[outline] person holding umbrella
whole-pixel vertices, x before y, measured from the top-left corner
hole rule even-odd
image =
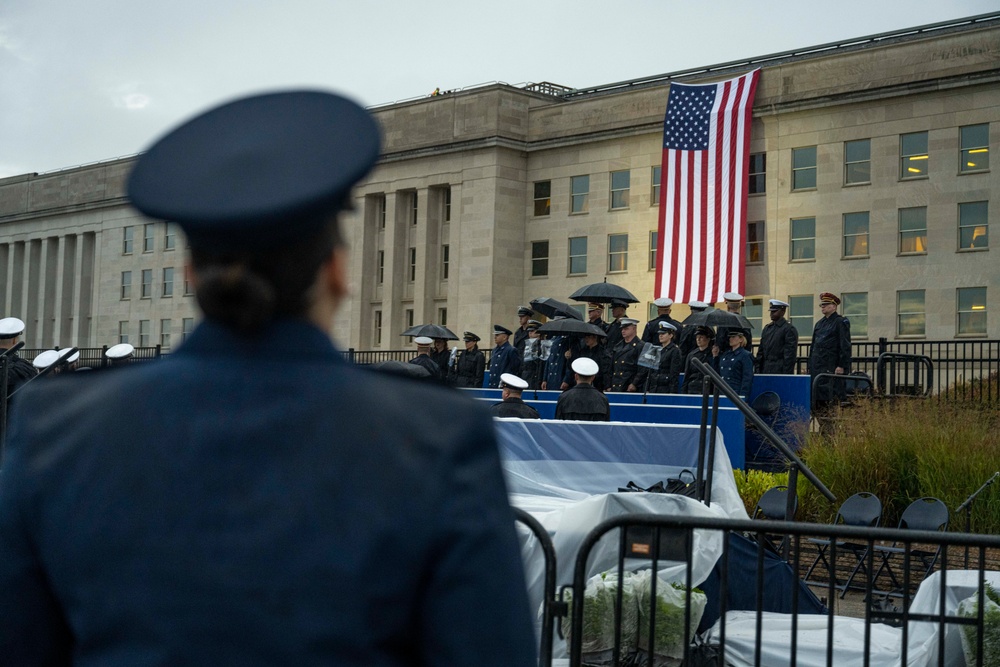
[[[683,358],[686,359],[688,354],[696,347],[695,340],[695,334],[698,327],[694,326],[683,326],[675,340],[679,347]],[[701,301],[694,300],[688,304],[692,314],[701,313],[705,311],[709,308],[708,304]]]
[[[453,361],[450,366],[448,378],[451,386],[467,388],[481,388],[483,384],[485,367],[485,355],[478,347],[480,337],[474,333],[467,331],[463,335],[463,340],[465,344],[465,349],[456,351]]]
[[[430,351],[433,344],[433,339],[425,336],[416,336],[413,341],[417,348],[417,356],[409,360],[408,363],[416,365],[425,369],[431,378],[438,380],[442,379],[439,365],[430,357]]]
[[[508,373],[516,375],[521,371],[521,358],[508,341],[513,332],[501,325],[495,323],[493,332],[495,345],[490,356],[490,388],[500,388],[501,374]]]
[[[659,364],[657,370],[644,367],[639,368],[634,383],[637,390],[653,393],[679,393],[679,378],[683,362],[679,347],[674,342],[676,327],[668,321],[660,321],[658,327],[658,333],[659,343],[661,347]]]
[[[439,378],[446,379],[449,373],[449,365],[451,358],[451,351],[447,346],[447,339],[438,337],[432,337],[432,347],[429,354],[432,361],[433,361],[439,366]]]
[[[726,292],[723,296],[727,312],[741,315],[742,308],[744,304],[744,296],[735,292]],[[716,345],[721,353],[730,348],[730,341],[729,333],[734,328],[727,326],[719,326],[717,332]],[[749,329],[741,328],[748,351],[751,345],[752,338],[752,334]]]
[[[690,394],[701,394],[703,390],[703,382],[704,374],[693,367],[692,360],[696,359],[710,366],[716,366],[712,343],[715,335],[710,326],[691,327],[694,331],[695,348],[685,357],[684,374],[684,382],[681,393]]]

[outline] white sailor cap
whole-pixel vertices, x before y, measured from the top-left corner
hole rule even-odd
[[[25,325],[23,321],[15,317],[0,318],[0,339],[13,338],[21,335],[25,329]]]
[[[658,325],[658,333],[662,333],[666,331],[676,332],[677,328],[675,325],[667,321],[660,321]]]
[[[621,327],[631,326],[635,326],[638,324],[638,320],[630,318],[621,318],[620,323]]]
[[[572,362],[571,367],[574,372],[584,377],[589,377],[596,376],[599,371],[599,367],[596,361],[588,357],[580,357]]]
[[[662,297],[653,301],[653,305],[657,307],[657,308],[670,307],[672,306],[674,302],[671,298]]]
[[[769,310],[775,310],[783,308],[788,308],[789,304],[783,301],[775,299],[770,299],[769,302],[770,305]]]
[[[39,370],[43,370],[47,368],[57,361],[60,355],[59,351],[53,350],[45,350],[37,355],[32,362],[34,367]]]
[[[727,292],[723,294],[724,301],[733,302],[740,302],[744,300],[743,295],[735,292]]]
[[[414,343],[419,346],[428,346],[433,343],[433,339],[429,337],[425,336],[418,336],[413,339]]]
[[[500,377],[500,388],[509,387],[521,390],[527,389],[529,385],[527,382],[516,375],[509,373],[503,373]]]
[[[699,311],[707,309],[710,306],[706,303],[701,301],[692,301],[687,305],[693,310]]]
[[[106,357],[111,360],[120,360],[130,358],[134,353],[135,347],[128,343],[119,343],[109,348],[105,353]]]

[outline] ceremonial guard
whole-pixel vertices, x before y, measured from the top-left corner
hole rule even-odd
[[[737,314],[741,314],[744,303],[744,298],[741,294],[734,292],[726,292],[723,296],[727,312]],[[716,344],[722,353],[729,348],[731,340],[729,334],[732,329],[731,327],[720,326],[717,331],[716,340]],[[749,352],[752,340],[752,333],[749,329],[742,328],[738,329],[743,332],[746,343],[746,348]]]
[[[629,305],[626,301],[614,300],[611,303],[613,320],[605,326],[607,337],[605,343],[608,350],[613,350],[622,339],[622,335],[621,331],[622,325],[622,319],[625,315]]]
[[[621,325],[622,339],[612,351],[612,374],[610,390],[614,392],[631,391],[636,391],[633,382],[638,369],[637,361],[643,347],[643,343],[636,335],[637,320],[629,318],[621,318]]]
[[[38,373],[32,364],[19,356],[17,352],[6,352],[7,374],[7,398],[23,383]],[[0,353],[8,351],[19,342],[19,337],[24,333],[25,325],[23,321],[15,317],[0,318]]]
[[[498,388],[500,384],[500,376],[505,373],[510,373],[515,375],[520,372],[522,359],[508,341],[512,332],[500,324],[494,324],[494,340],[495,346],[491,352],[490,359],[490,377],[489,384],[491,388]]]
[[[432,338],[432,347],[429,353],[430,358],[439,366],[439,377],[442,379],[447,379],[449,372],[449,367],[452,355],[450,350],[447,346],[447,340],[443,338]]]
[[[731,329],[729,333],[729,348],[721,354],[718,360],[718,369],[721,376],[734,391],[745,399],[749,398],[752,386],[753,376],[753,359],[750,353],[744,348],[746,337],[741,329]]]
[[[674,340],[675,344],[683,328],[682,324],[670,316],[673,304],[673,299],[662,297],[654,300],[653,304],[657,309],[657,317],[648,322],[644,329],[642,337],[643,342],[655,345],[659,345],[659,324],[662,322],[668,322],[673,325],[676,335]]]
[[[425,369],[430,377],[437,380],[443,379],[440,373],[440,367],[430,356],[430,351],[433,341],[430,337],[421,336],[413,338],[417,348],[417,356],[410,360],[409,363],[419,366]]]
[[[536,390],[540,388],[543,377],[545,362],[541,357],[541,347],[542,339],[538,329],[541,325],[537,320],[529,320],[527,326],[528,336],[525,342],[521,376],[528,384],[530,389]]]
[[[809,363],[809,370],[812,379],[821,373],[850,374],[852,360],[851,351],[850,324],[848,319],[836,311],[841,302],[839,297],[829,292],[825,292],[820,295],[820,309],[823,316],[814,326]],[[845,399],[846,393],[845,382],[824,378],[816,384],[813,399],[816,406],[822,410],[834,402]]]
[[[771,322],[763,328],[755,358],[754,368],[756,373],[763,374],[794,374],[797,354],[798,334],[793,325],[784,317],[788,307],[788,303],[775,299],[771,299],[769,309]]]
[[[684,381],[681,393],[690,394],[702,394],[704,374],[702,371],[695,369],[692,360],[696,359],[712,367],[716,366],[712,347],[714,332],[710,327],[704,326],[693,327],[694,331],[695,348],[685,357],[684,374]]]
[[[525,419],[539,419],[539,414],[535,409],[524,402],[521,397],[523,390],[528,388],[528,383],[518,376],[504,372],[501,376],[500,387],[502,391],[502,401],[491,406],[491,414],[496,417],[509,417]]]
[[[551,345],[548,358],[545,363],[541,388],[549,390],[563,390],[569,387],[566,378],[571,350],[572,339],[565,336],[555,336],[551,339]]]
[[[593,359],[582,357],[572,362],[572,369],[575,375],[575,385],[561,394],[557,402],[555,418],[563,420],[610,421],[610,408],[608,399],[604,394],[593,386],[593,380],[600,371],[597,364]]]
[[[606,345],[600,344],[603,339],[595,335],[586,335],[582,337],[581,343],[575,350],[573,361],[580,358],[586,358],[593,359],[597,364],[599,369],[593,380],[594,387],[600,391],[605,391],[610,384],[611,366],[611,354]],[[575,375],[575,371],[572,371],[572,361],[571,363],[571,374]],[[570,383],[571,387],[574,382],[574,378]]]
[[[606,332],[607,323],[603,321],[602,317],[604,313],[604,304],[598,303],[588,303],[588,322],[598,327]]]
[[[673,341],[676,330],[673,324],[667,321],[661,321],[658,326],[659,345],[661,346],[659,364],[657,369],[651,369],[640,365],[634,384],[637,390],[652,393],[679,393],[679,379],[683,364],[681,353],[679,348]]]
[[[688,354],[696,347],[695,338],[696,326],[684,326],[678,335],[675,340],[681,351],[682,356],[686,360]],[[692,301],[688,304],[692,314],[704,312],[709,307],[706,303],[699,301]]]
[[[523,357],[524,351],[524,346],[528,336],[528,324],[531,317],[534,313],[532,309],[525,306],[519,306],[517,312],[519,323],[518,327],[514,333],[512,345]]]
[[[456,387],[471,388],[481,388],[483,384],[485,367],[485,355],[478,347],[480,337],[474,333],[467,331],[463,333],[463,340],[465,344],[465,350],[456,350],[449,372],[449,384]]]

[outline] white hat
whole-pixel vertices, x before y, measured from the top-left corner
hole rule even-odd
[[[623,328],[627,326],[634,326],[638,324],[638,320],[630,318],[620,318],[620,324]]]
[[[743,295],[735,292],[727,292],[723,294],[724,301],[736,302],[743,301],[744,299]]]
[[[60,353],[55,350],[45,350],[37,355],[32,362],[34,367],[39,370],[44,370],[50,366],[58,360]]]
[[[77,351],[72,354],[68,356],[65,360],[66,363],[73,363],[78,361],[80,357],[80,353],[81,352]],[[59,353],[62,354],[62,352]]]
[[[662,333],[666,331],[676,332],[677,328],[675,325],[667,321],[660,321],[658,325],[658,333]]]
[[[25,329],[25,325],[23,321],[15,317],[8,317],[6,318],[0,319],[0,339],[17,337],[23,333]]]
[[[789,304],[783,301],[775,299],[769,299],[770,309],[788,308]]]
[[[710,306],[706,303],[701,301],[692,301],[687,305],[693,310],[705,310]]]
[[[527,382],[516,375],[509,373],[503,373],[500,377],[500,387],[502,388],[506,386],[521,390],[527,389],[529,385]]]
[[[429,337],[425,336],[418,336],[413,339],[415,344],[419,346],[428,346],[433,343],[433,339]]]
[[[105,356],[109,359],[114,360],[119,360],[128,358],[134,355],[135,347],[128,343],[120,343],[111,347],[105,352]]]
[[[671,298],[662,297],[653,301],[653,305],[659,308],[667,307],[671,307],[674,302]]]
[[[588,357],[580,357],[572,362],[571,367],[574,372],[584,377],[591,377],[596,376],[599,371],[599,367],[596,361]]]

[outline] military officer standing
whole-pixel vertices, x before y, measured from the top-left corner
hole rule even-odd
[[[473,388],[481,388],[483,384],[485,367],[485,355],[478,347],[480,337],[474,333],[467,331],[463,333],[463,340],[465,344],[465,350],[457,350],[449,372],[449,384],[456,387]]]
[[[794,374],[797,354],[798,333],[795,328],[785,317],[788,306],[786,302],[775,299],[769,299],[769,310],[771,322],[764,327],[762,331],[754,363],[755,372],[761,374]]]
[[[510,373],[515,375],[521,371],[521,358],[513,347],[508,342],[512,332],[501,325],[494,324],[494,340],[495,346],[490,355],[490,377],[489,384],[491,388],[500,388],[500,376],[505,373]]]
[[[519,306],[517,312],[519,320],[519,324],[517,329],[514,334],[512,346],[523,356],[524,352],[524,346],[528,336],[528,323],[531,317],[535,313],[532,309],[525,306]]]
[[[738,394],[746,399],[749,398],[752,387],[753,375],[753,358],[745,348],[745,335],[741,329],[731,329],[729,333],[730,342],[729,348],[718,357],[718,372],[731,388]]]
[[[622,335],[621,331],[622,325],[622,319],[625,315],[629,305],[626,301],[614,300],[611,303],[613,320],[605,326],[605,330],[607,334],[606,345],[608,349],[613,351],[614,349],[622,339]]]
[[[695,348],[685,357],[684,374],[684,382],[682,388],[682,393],[689,394],[701,394],[703,389],[704,372],[695,369],[691,361],[696,359],[710,366],[715,366],[715,360],[712,343],[715,335],[712,329],[706,326],[699,326],[694,329]]]
[[[823,316],[814,326],[809,363],[810,376],[814,379],[819,373],[850,374],[852,360],[851,353],[850,322],[836,311],[841,302],[840,297],[828,292],[823,292],[820,296],[820,309]],[[846,394],[845,382],[824,378],[815,385],[813,400],[818,412],[824,411],[837,401],[843,400]]]
[[[633,383],[638,369],[637,361],[643,347],[643,343],[636,335],[638,321],[630,318],[622,318],[620,322],[622,339],[612,351],[612,374],[610,391],[617,392],[627,391],[635,392],[636,388]]]
[[[605,421],[610,420],[610,408],[608,399],[602,392],[593,386],[593,380],[600,371],[597,363],[593,359],[582,357],[573,361],[572,367],[575,377],[575,385],[559,396],[554,417],[561,420]]]
[[[38,373],[32,364],[19,356],[16,352],[7,352],[6,359],[8,371],[7,398],[20,386]],[[25,325],[23,321],[15,317],[0,318],[0,353],[9,350],[17,344],[25,329]]]
[[[652,393],[679,393],[679,377],[683,366],[683,362],[679,347],[673,341],[676,330],[673,324],[667,321],[661,321],[658,326],[659,345],[661,346],[659,363],[656,369],[640,367],[634,382],[637,390]]]
[[[735,292],[726,292],[723,296],[727,312],[737,314],[741,314],[744,303],[744,296]],[[731,327],[720,326],[717,330],[716,343],[721,353],[730,348],[731,341],[729,334],[732,329]],[[744,335],[745,347],[749,353],[751,348],[752,336],[752,332],[744,328],[740,328]]]
[[[491,406],[491,414],[496,417],[511,417],[525,419],[539,419],[539,413],[532,407],[526,404],[521,398],[523,390],[528,388],[528,383],[518,376],[504,372],[501,376],[500,387],[502,391],[502,401]]]
[[[588,322],[606,331],[607,323],[603,321],[602,317],[604,313],[604,304],[598,303],[588,303]]]
[[[659,326],[660,322],[668,322],[673,326],[675,334],[674,340],[675,344],[682,332],[683,326],[681,323],[671,317],[670,315],[673,304],[673,299],[662,297],[654,300],[653,304],[657,309],[657,317],[647,323],[642,336],[642,342],[660,345],[659,336],[660,329]]]
[[[439,368],[438,376],[442,379],[447,379],[449,372],[449,366],[451,359],[451,351],[447,346],[447,340],[443,338],[432,338],[432,346],[429,355],[431,359]]]
[[[696,347],[695,338],[696,326],[684,326],[679,335],[675,341],[680,348],[682,356],[686,359],[687,355]],[[699,301],[692,301],[688,304],[692,314],[704,312],[709,307],[706,303]]]
[[[530,319],[527,325],[528,336],[524,344],[525,352],[523,358],[521,375],[528,384],[530,389],[539,389],[543,380],[545,361],[541,357],[541,335],[538,330],[542,323]]]
[[[430,337],[420,336],[414,338],[413,341],[417,348],[417,356],[410,360],[409,363],[419,366],[427,371],[428,375],[433,379],[440,380],[441,378],[439,365],[430,357],[430,352],[433,341]]]

